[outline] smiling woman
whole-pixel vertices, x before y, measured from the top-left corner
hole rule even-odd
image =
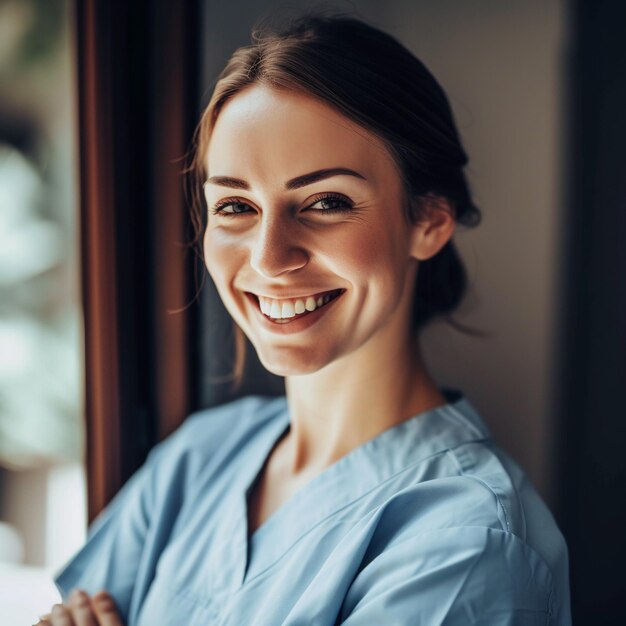
[[[420,355],[419,332],[432,318],[451,315],[465,293],[465,272],[452,240],[457,225],[476,225],[479,217],[462,170],[467,161],[444,92],[425,66],[392,37],[348,15],[308,14],[279,31],[253,31],[252,45],[236,50],[220,76],[198,128],[193,172],[206,205],[195,206],[194,221],[207,269],[237,329],[249,339],[266,369],[285,378],[285,397],[249,396],[197,413],[152,450],[146,462],[91,527],[88,542],[55,580],[65,599],[78,586],[89,595],[103,588],[110,593],[123,622],[128,625],[283,624],[570,624],[567,547],[551,515],[519,467],[496,445],[479,414],[462,392],[437,386]]]
[[[408,362],[412,381],[420,379],[419,364],[409,357],[413,347],[406,341],[418,260],[432,257],[449,240],[455,225],[452,210],[441,210],[430,219],[409,224],[403,208],[404,190],[398,166],[377,135],[362,128],[326,103],[303,92],[254,83],[223,104],[204,153],[209,177],[204,192],[210,212],[204,234],[204,254],[207,267],[224,303],[237,325],[252,342],[263,365],[270,371],[285,376],[317,373],[315,379],[319,396],[349,359],[354,371],[385,356],[391,346],[406,353],[407,361],[397,361],[395,367],[405,368]],[[342,295],[309,319],[325,321],[323,328],[296,317],[288,325],[259,320],[244,293],[273,298],[274,318],[290,312],[289,304],[297,298],[342,289]],[[235,185],[246,194],[223,198],[223,185]],[[286,330],[310,331],[285,343]],[[325,209],[327,195],[338,199]],[[224,208],[239,209],[224,215]],[[312,391],[311,378],[304,384]]]

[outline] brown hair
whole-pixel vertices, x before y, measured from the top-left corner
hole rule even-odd
[[[188,170],[192,176],[192,221],[196,236],[192,243],[197,246],[203,261],[202,238],[207,223],[202,186],[207,177],[206,158],[211,132],[221,109],[226,102],[243,89],[254,84],[299,91],[321,100],[381,139],[396,162],[404,184],[408,220],[415,222],[424,216],[425,206],[443,196],[454,209],[456,223],[472,228],[480,223],[481,213],[472,201],[467,181],[462,169],[469,162],[460,140],[446,95],[436,80],[420,60],[390,35],[348,14],[322,12],[318,10],[299,15],[283,28],[253,27],[250,44],[235,51],[218,77],[212,95],[195,132],[193,159]],[[420,263],[413,305],[413,326],[416,333],[435,317],[440,317],[462,332],[477,335],[483,334],[467,328],[451,318],[450,313],[456,309],[465,294],[467,283],[466,271],[451,238],[436,255]],[[241,329],[234,323],[236,352],[233,376],[236,387],[240,384],[244,369],[245,341]]]

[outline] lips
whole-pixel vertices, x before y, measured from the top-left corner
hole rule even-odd
[[[263,313],[261,310],[259,301],[256,295],[250,292],[245,292],[246,297],[250,302],[254,308],[261,324],[261,326],[275,334],[288,335],[305,330],[316,324],[329,310],[333,308],[337,302],[346,290],[344,289],[335,289],[330,291],[319,292],[316,296],[320,297],[326,294],[335,294],[327,302],[311,311],[307,311],[301,314],[297,314],[289,318],[275,319]]]
[[[283,295],[279,296],[275,296],[263,294],[257,294],[253,292],[244,292],[248,295],[254,296],[258,302],[258,297],[262,297],[270,299],[279,301],[288,300],[294,301],[298,299],[305,299],[309,297],[313,297],[315,299],[322,297],[328,294],[333,294],[344,290],[340,288],[319,292],[313,292],[315,293],[308,292],[304,294],[300,295],[293,295],[287,296]]]
[[[258,307],[262,314],[275,321],[290,319],[294,317],[306,315],[323,306],[346,290],[340,289],[314,293],[305,297],[277,299],[255,296],[253,293],[252,296],[257,302]]]

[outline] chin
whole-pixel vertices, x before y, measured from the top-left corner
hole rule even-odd
[[[326,361],[322,362],[316,359],[311,359],[311,355],[302,355],[300,357],[293,355],[277,354],[269,357],[261,352],[257,351],[258,358],[264,368],[273,374],[281,377],[304,375],[313,373],[323,368],[327,363]]]

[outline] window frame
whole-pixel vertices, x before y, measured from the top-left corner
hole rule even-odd
[[[80,200],[81,282],[84,320],[86,456],[88,523],[100,512],[145,459],[152,446],[176,428],[195,405],[194,356],[190,340],[198,316],[194,300],[193,269],[194,255],[185,245],[189,239],[190,221],[184,195],[182,172],[198,115],[199,3],[194,0],[178,3],[156,0],[130,3],[100,0],[76,1],[74,17]]]

